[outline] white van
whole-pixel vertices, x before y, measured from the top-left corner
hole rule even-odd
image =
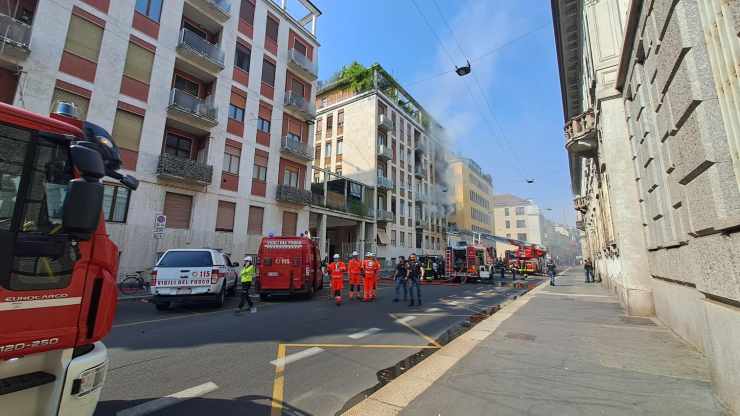
[[[223,306],[226,296],[235,294],[238,278],[237,268],[239,263],[232,263],[227,255],[218,250],[210,249],[170,249],[163,254],[157,263],[152,273],[151,289],[152,301],[158,310],[166,310],[175,302],[191,303],[196,302],[213,302],[219,307]]]

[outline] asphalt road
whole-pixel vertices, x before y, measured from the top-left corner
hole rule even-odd
[[[167,312],[156,311],[153,305],[141,301],[120,303],[112,332],[104,341],[109,348],[111,363],[96,415],[278,415],[332,415],[363,397],[363,393],[378,383],[378,372],[389,367],[422,350],[433,351],[436,339],[474,314],[500,303],[524,290],[483,284],[427,286],[422,287],[423,306],[409,307],[404,303],[392,303],[393,287],[380,286],[377,301],[373,303],[347,302],[338,308],[328,299],[326,288],[311,300],[279,299],[257,303],[258,313],[234,314],[237,298],[231,298],[223,309],[204,306],[179,307]]]

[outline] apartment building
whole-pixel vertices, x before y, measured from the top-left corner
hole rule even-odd
[[[447,183],[445,177],[447,166],[447,151],[444,145],[444,130],[403,87],[378,64],[365,68],[355,63],[338,72],[336,76],[322,86],[317,95],[317,114],[315,130],[314,166],[356,180],[373,188],[372,218],[376,228],[369,235],[368,240],[375,244],[380,258],[388,260],[415,252],[420,255],[442,255],[446,244]]]
[[[540,208],[532,200],[526,199],[510,194],[499,194],[494,196],[494,205],[495,235],[526,242],[533,244],[543,245],[544,219]]]
[[[120,274],[151,267],[157,253],[173,247],[221,247],[235,259],[256,251],[260,237],[268,233],[294,235],[308,229],[308,208],[291,196],[307,189],[317,72],[316,22],[320,12],[309,0],[298,0],[306,15],[293,17],[282,3],[269,0],[56,0],[50,1],[16,0],[0,11],[3,39],[0,75],[1,99],[38,113],[47,113],[61,100],[75,103],[82,117],[109,130],[121,149],[126,170],[142,182],[136,193],[114,184],[105,184],[105,216],[110,234],[122,250]],[[154,218],[159,214],[166,215],[166,230],[161,234],[153,235]]]
[[[737,254],[740,250],[740,174],[737,76],[732,64],[740,59],[739,22],[737,18],[740,2],[715,0],[677,0],[633,1],[613,0],[552,0],[552,7],[565,117],[565,146],[568,152],[579,227],[585,232],[584,254],[595,259],[597,271],[606,285],[617,293],[629,314],[654,315],[708,358],[716,394],[732,412],[740,412],[740,365],[736,353],[740,348],[740,265]]]
[[[491,175],[483,172],[480,166],[473,159],[458,157],[452,157],[449,162],[448,174],[449,190],[452,205],[452,209],[448,216],[448,223],[450,228],[458,231],[487,234],[494,234],[494,189]]]

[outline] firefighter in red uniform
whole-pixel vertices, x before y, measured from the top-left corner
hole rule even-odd
[[[376,296],[376,291],[377,279],[380,268],[379,264],[372,252],[368,252],[365,259],[362,263],[362,269],[364,272],[364,290],[363,301],[375,300]]]
[[[354,257],[348,262],[349,284],[350,289],[349,294],[349,298],[354,299],[355,297],[360,298],[360,284],[362,268],[362,262],[359,258],[359,255],[357,251],[353,251],[352,256]]]
[[[344,262],[340,261],[340,257],[338,253],[333,256],[334,261],[328,265],[328,269],[331,279],[331,286],[332,292],[335,298],[336,305],[340,306],[342,302],[342,297],[341,295],[343,287],[344,277],[344,273],[348,270]]]

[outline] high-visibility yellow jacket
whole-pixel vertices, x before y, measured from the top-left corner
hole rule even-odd
[[[246,265],[241,271],[240,278],[241,276],[241,282],[244,283],[251,283],[253,280],[256,274],[256,267],[253,265]]]

